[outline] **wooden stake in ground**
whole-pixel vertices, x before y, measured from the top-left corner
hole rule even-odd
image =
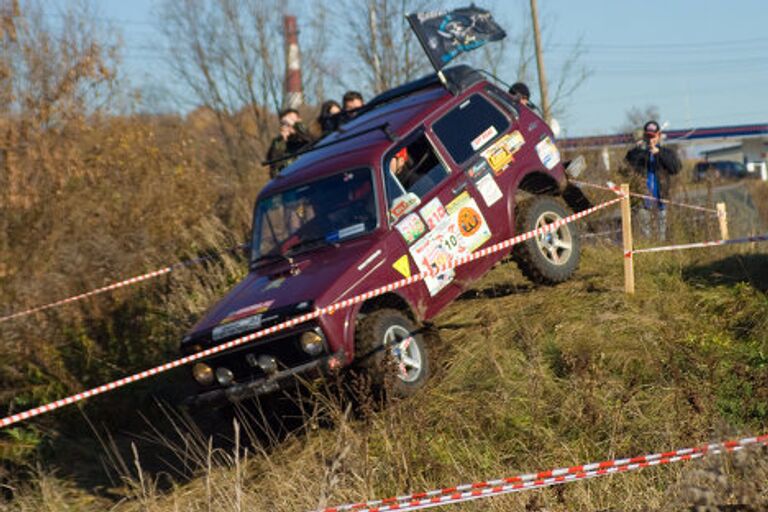
[[[727,213],[726,206],[724,202],[720,202],[716,204],[719,223],[721,238],[723,240],[729,239],[729,236],[727,220]]]
[[[635,285],[633,263],[633,244],[631,218],[630,191],[628,184],[621,184],[621,192],[624,196],[621,202],[622,234],[623,242],[624,271],[625,279],[625,292],[628,294],[634,294],[635,290]]]

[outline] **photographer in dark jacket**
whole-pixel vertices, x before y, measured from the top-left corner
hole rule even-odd
[[[275,178],[283,168],[290,164],[293,159],[284,158],[292,155],[300,151],[313,142],[313,138],[306,127],[305,127],[297,110],[288,108],[279,113],[280,125],[280,132],[272,141],[267,154],[267,161],[280,160],[270,164],[270,178]]]
[[[681,163],[675,151],[660,145],[662,133],[659,124],[655,121],[648,121],[644,126],[644,133],[643,140],[626,154],[625,159],[635,173],[645,178],[648,195],[654,199],[644,199],[643,207],[638,213],[641,229],[648,238],[651,234],[651,224],[650,219],[652,210],[656,209],[658,213],[658,235],[660,240],[664,240],[666,236],[666,208],[661,199],[670,199],[671,177],[679,172],[681,168]]]

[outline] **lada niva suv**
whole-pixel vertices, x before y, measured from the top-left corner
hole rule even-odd
[[[468,66],[446,69],[447,84],[429,76],[382,94],[288,166],[259,193],[254,210],[249,274],[205,314],[181,342],[184,354],[200,351],[435,267],[440,267],[476,250],[566,217],[577,205],[552,133],[543,119]],[[295,378],[316,378],[332,370],[351,367],[370,372],[377,381],[383,382],[384,367],[391,368],[395,377],[386,380],[396,394],[407,395],[423,386],[430,370],[421,324],[429,321],[508,254],[502,251],[355,305],[275,333],[199,361],[192,369],[198,388],[188,402],[232,401],[273,392]],[[525,275],[536,282],[552,284],[567,280],[577,267],[581,244],[574,224],[569,224],[513,247],[512,255]]]

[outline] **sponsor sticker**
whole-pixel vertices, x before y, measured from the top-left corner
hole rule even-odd
[[[494,178],[490,173],[486,173],[476,182],[476,186],[482,197],[486,205],[490,207],[503,197],[503,195]]]
[[[476,151],[483,146],[499,133],[498,132],[497,129],[492,125],[470,142],[473,151]]]
[[[560,154],[557,147],[549,137],[544,137],[536,146],[537,153],[542,163],[548,170],[552,170],[560,161]]]
[[[212,332],[212,338],[215,341],[237,334],[258,329],[261,325],[262,321],[262,314],[257,314],[232,322],[219,325],[214,328]]]
[[[419,212],[430,230],[434,229],[447,215],[447,213],[442,203],[438,197],[435,197],[424,206]]]
[[[419,204],[420,200],[415,194],[408,193],[395,199],[394,204],[390,210],[390,213],[393,219],[397,219],[414,208]]]
[[[461,237],[455,251],[458,255],[463,255],[472,252],[488,240],[491,236],[490,230],[475,200],[470,198],[468,194],[464,193],[451,203],[453,206],[450,219]]]
[[[447,229],[450,224],[450,219],[446,218],[437,229],[413,245],[410,249],[411,254],[420,272],[425,272],[434,268],[438,268],[449,264],[452,260],[452,256],[450,250],[444,243],[448,236]],[[434,296],[444,288],[454,279],[455,273],[454,269],[449,269],[444,272],[433,277],[425,277],[424,282],[431,297]]]
[[[221,323],[228,323],[242,318],[260,313],[266,312],[274,302],[274,300],[268,300],[238,310],[228,315]]]
[[[471,199],[467,191],[464,191],[453,199],[446,207],[447,212],[450,216],[459,209],[464,204]]]
[[[407,279],[411,276],[411,271],[409,259],[407,254],[405,254],[399,258],[393,263],[392,267],[396,270]]]
[[[426,232],[426,227],[417,213],[412,213],[407,216],[395,226],[401,234],[408,245],[410,245],[421,237]]]
[[[484,160],[481,159],[470,167],[466,171],[469,178],[475,182],[479,179],[490,170],[488,163]]]
[[[410,252],[420,272],[448,265],[455,259],[471,253],[490,238],[491,232],[475,200],[470,197],[468,193],[464,192],[458,196],[445,207],[449,215],[444,219],[420,240],[410,247]],[[456,273],[452,268],[434,277],[427,277],[424,281],[430,295],[434,296],[454,279]]]
[[[519,130],[503,136],[487,149],[480,154],[486,160],[493,170],[495,174],[499,174],[505,170],[509,163],[513,161],[514,155],[524,144],[524,138]]]
[[[338,241],[363,232],[365,231],[365,223],[359,223],[354,225],[344,228],[332,233],[326,237],[326,240],[330,242]]]

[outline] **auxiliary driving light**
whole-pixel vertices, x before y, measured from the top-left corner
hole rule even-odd
[[[196,363],[193,367],[192,371],[194,379],[200,384],[206,386],[212,384],[214,380],[214,373],[211,367],[204,363]]]
[[[272,356],[265,354],[258,357],[257,364],[262,371],[267,375],[271,375],[277,372],[277,363],[276,359]]]
[[[216,369],[215,373],[216,379],[218,383],[224,386],[231,384],[234,380],[234,376],[233,372],[229,369],[224,367],[221,367]]]
[[[300,342],[302,350],[310,355],[315,356],[321,353],[323,349],[323,344],[324,338],[318,333],[314,331],[308,331],[301,334]]]

